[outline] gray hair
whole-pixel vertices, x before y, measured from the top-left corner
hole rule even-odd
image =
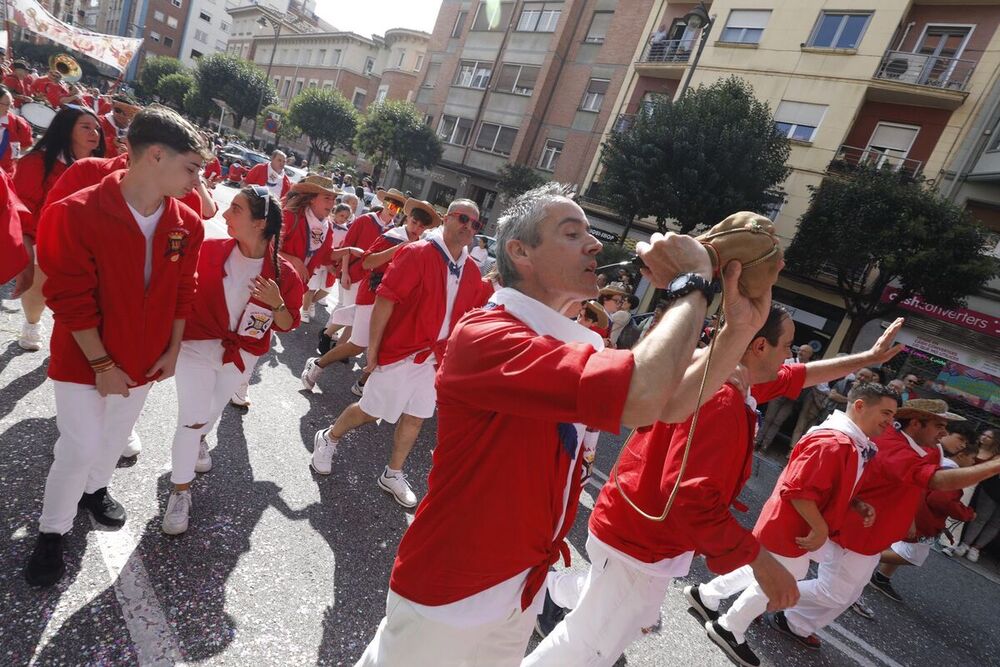
[[[344,193],[341,198],[342,203],[347,203],[349,199],[355,206],[360,202],[359,198],[354,194]]]
[[[480,210],[478,204],[473,200],[465,198],[460,198],[452,201],[449,205],[447,211],[449,214],[453,212],[455,208],[462,206],[474,209],[478,217],[480,214]]]
[[[572,197],[573,192],[571,186],[553,182],[549,182],[517,197],[497,221],[496,254],[496,267],[503,285],[513,287],[522,279],[507,251],[507,242],[514,240],[518,240],[530,247],[537,247],[541,242],[540,228],[546,217],[549,206]]]
[[[275,150],[272,154],[271,156],[272,160],[276,157],[281,156],[279,157],[286,158],[287,160],[287,156],[283,151],[279,150]]]

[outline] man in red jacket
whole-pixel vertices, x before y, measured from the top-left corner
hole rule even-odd
[[[115,157],[126,151],[124,142],[131,120],[141,108],[137,103],[128,96],[117,94],[112,96],[112,105],[110,111],[100,116],[99,120],[104,131],[105,145],[105,157]]]
[[[256,165],[244,176],[244,185],[259,185],[267,187],[276,198],[281,202],[291,187],[290,180],[284,171],[287,157],[282,151],[276,150],[272,155],[270,162]]]
[[[128,134],[131,160],[128,169],[107,175],[99,185],[87,188],[47,207],[38,226],[38,261],[48,277],[44,292],[54,319],[48,375],[53,381],[59,436],[54,448],[54,460],[47,478],[37,544],[24,570],[27,581],[34,586],[52,586],[64,575],[63,537],[72,527],[78,506],[86,508],[101,525],[123,526],[126,510],[109,495],[107,487],[124,444],[134,425],[152,383],[172,377],[184,329],[194,299],[197,258],[204,232],[200,219],[175,199],[193,189],[208,153],[197,130],[177,114],[164,108],[150,108],[137,115]]]
[[[13,112],[13,98],[9,90],[5,87],[0,86],[0,167],[8,174],[13,174],[15,160],[31,147],[33,139],[30,125],[22,118]]]
[[[7,86],[14,96],[14,107],[20,109],[23,104],[32,100],[32,90],[34,82],[34,76],[30,73],[29,68],[26,62],[22,60],[15,60],[12,64],[12,72],[3,77],[3,84]]]

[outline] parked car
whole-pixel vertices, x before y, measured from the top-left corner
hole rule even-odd
[[[262,163],[269,162],[270,158],[262,154],[238,144],[228,144],[223,149],[220,159],[225,162],[228,157],[229,163],[237,159],[246,166],[252,167]]]
[[[292,184],[297,183],[307,176],[308,171],[298,168],[285,165],[284,171]]]

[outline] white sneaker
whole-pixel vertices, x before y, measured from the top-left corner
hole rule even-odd
[[[363,395],[365,385],[360,383],[360,381],[356,381],[350,388],[351,393],[358,397],[362,397]]]
[[[22,330],[17,342],[20,348],[27,351],[40,351],[42,344],[42,330],[41,323],[32,324],[25,322],[22,327]]]
[[[960,543],[954,546],[943,549],[942,553],[949,557],[964,557],[967,553],[970,547],[964,543]]]
[[[313,470],[319,474],[328,475],[332,473],[332,459],[336,451],[338,441],[329,437],[328,432],[329,429],[323,429],[316,432],[314,436],[314,447],[310,465]]]
[[[300,377],[304,388],[309,391],[313,390],[320,376],[324,369],[317,365],[318,357],[308,358]]]
[[[302,308],[300,315],[300,322],[304,324],[310,322],[312,315],[312,308],[308,309]]]
[[[178,535],[184,533],[188,528],[190,508],[192,503],[190,490],[171,492],[166,510],[161,523],[161,528],[164,533],[170,535]]]
[[[310,306],[308,309],[307,314],[310,319],[314,318],[315,317],[316,309],[316,305],[315,300]]]
[[[135,457],[141,452],[142,448],[141,440],[137,433],[133,429],[120,455],[121,457],[128,458]]]
[[[249,383],[245,383],[239,387],[230,399],[230,403],[236,407],[247,408],[249,409],[251,402],[248,397]]]
[[[205,439],[201,438],[199,445],[199,454],[194,469],[196,473],[205,473],[211,470],[213,466],[212,459],[208,449],[208,445]]]
[[[419,503],[407,480],[407,476],[401,473],[397,475],[389,476],[387,466],[377,481],[379,487],[383,490],[393,495],[397,503],[406,508],[413,508]]]
[[[967,560],[974,563],[978,562],[980,555],[980,550],[974,547],[969,547],[966,556]]]

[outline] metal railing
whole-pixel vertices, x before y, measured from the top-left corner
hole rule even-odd
[[[915,176],[919,174],[922,168],[922,162],[894,155],[887,151],[874,148],[864,148],[842,145],[838,150],[830,166],[831,171],[842,171],[864,166],[887,169],[910,176]]]
[[[875,79],[884,80],[955,91],[965,91],[976,67],[977,61],[966,60],[898,51],[886,51],[874,75]]]
[[[612,128],[614,132],[622,133],[627,131],[632,127],[636,120],[636,114],[620,114],[617,118]]]
[[[687,63],[697,45],[697,40],[693,38],[682,39],[653,41],[647,44],[640,58],[641,63],[675,63],[682,64]]]

